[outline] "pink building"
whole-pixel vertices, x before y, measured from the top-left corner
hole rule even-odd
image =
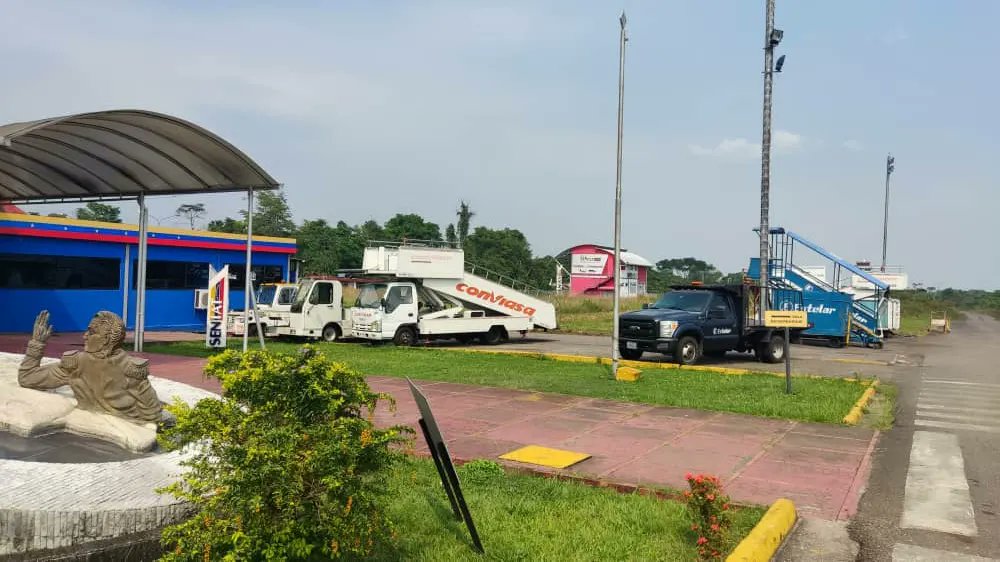
[[[574,246],[563,253],[570,253],[570,294],[611,295],[614,287],[613,277],[614,273],[614,248],[589,244]],[[652,264],[644,258],[623,249],[620,254],[621,258],[621,296],[633,296],[646,294],[647,273]]]

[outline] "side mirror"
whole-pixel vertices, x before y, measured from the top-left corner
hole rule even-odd
[[[643,303],[642,305],[642,309],[648,309],[652,308],[652,307],[651,303]]]
[[[380,307],[383,309],[385,309],[387,304],[385,298],[381,298],[380,301]]]

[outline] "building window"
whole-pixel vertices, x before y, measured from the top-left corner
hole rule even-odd
[[[117,290],[120,285],[120,260],[111,258],[9,254],[0,254],[0,287],[5,288],[46,289],[96,289]]]
[[[156,260],[147,262],[146,271],[146,289],[189,289],[206,288],[208,284],[209,265],[206,263]],[[132,277],[132,288],[138,288],[138,262],[133,260]]]
[[[265,283],[278,283],[283,281],[283,268],[280,266],[262,265],[252,265],[252,271],[254,275],[253,283],[254,289],[259,288],[260,284]],[[246,264],[228,264],[232,291],[242,291],[245,287],[245,276]]]

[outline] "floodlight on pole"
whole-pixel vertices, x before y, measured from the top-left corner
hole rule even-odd
[[[887,247],[887,227],[888,219],[889,197],[889,189],[890,177],[894,170],[894,164],[895,160],[891,153],[887,155],[886,166],[885,192],[884,207],[884,216],[882,254],[881,271],[884,273],[886,269]]]
[[[613,309],[612,362],[612,375],[617,376],[618,365],[620,357],[619,342],[620,283],[621,264],[620,259],[622,177],[623,112],[625,49],[627,38],[626,27],[627,21],[624,10],[620,17],[620,36],[617,133],[616,176],[614,222],[614,240]]]

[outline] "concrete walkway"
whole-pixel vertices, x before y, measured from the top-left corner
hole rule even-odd
[[[462,460],[492,458],[525,445],[541,445],[591,454],[590,458],[562,472],[619,484],[684,489],[686,472],[720,475],[730,496],[737,501],[766,505],[781,497],[792,499],[803,516],[839,521],[853,516],[865,483],[877,434],[869,429],[807,423],[534,392],[449,383],[416,381],[428,398],[453,456]],[[151,374],[218,392],[218,382],[202,376],[204,359],[142,353],[151,360]],[[404,379],[372,376],[367,378],[373,389],[393,395],[398,402],[395,413],[383,405],[376,413],[376,422],[382,426],[401,424],[416,426],[418,414]],[[67,349],[80,349],[80,334],[58,334],[50,340],[46,355],[57,356]],[[0,335],[0,351],[22,352],[27,337]],[[416,450],[425,451],[422,438],[417,438]]]

